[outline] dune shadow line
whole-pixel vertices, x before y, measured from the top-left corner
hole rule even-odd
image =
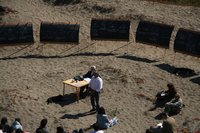
[[[145,59],[147,58],[142,58],[134,56],[117,56],[117,58],[121,58],[128,59],[136,61],[144,62],[149,63],[158,62],[154,60]]]

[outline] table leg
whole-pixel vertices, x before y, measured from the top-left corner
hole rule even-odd
[[[79,102],[79,98],[80,88],[76,88],[77,101],[78,104]]]
[[[63,97],[65,93],[65,84],[63,82]]]

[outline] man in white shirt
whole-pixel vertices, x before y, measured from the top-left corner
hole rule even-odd
[[[95,111],[97,110],[97,112],[100,106],[99,103],[99,99],[100,91],[102,88],[103,82],[101,78],[100,79],[99,74],[96,70],[94,73],[94,75],[91,80],[88,87],[89,87],[90,90],[92,90],[91,93],[91,103],[93,107],[92,111],[91,109],[90,112]],[[95,105],[95,101],[96,99],[96,103]]]

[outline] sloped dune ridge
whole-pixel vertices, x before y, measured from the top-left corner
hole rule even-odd
[[[98,70],[101,70],[101,76],[104,82],[103,91],[100,95],[100,105],[106,109],[106,113],[110,118],[116,115],[119,119],[118,124],[104,131],[106,133],[141,133],[151,126],[154,126],[161,122],[157,117],[163,110],[163,108],[158,108],[152,111],[144,112],[151,109],[155,106],[151,100],[147,100],[146,96],[153,99],[158,91],[167,90],[167,83],[173,83],[177,89],[186,106],[178,115],[173,116],[176,121],[178,130],[183,129],[191,133],[199,130],[200,122],[194,118],[200,118],[200,110],[199,106],[200,100],[200,59],[192,56],[177,53],[175,62],[173,63],[175,54],[173,50],[174,35],[172,35],[170,42],[170,48],[166,53],[164,61],[164,55],[165,49],[142,44],[136,44],[130,34],[130,42],[91,41],[90,36],[90,27],[92,18],[131,18],[131,28],[135,36],[138,24],[140,20],[146,20],[175,26],[174,31],[175,35],[180,27],[196,31],[200,31],[200,8],[196,7],[156,3],[140,0],[73,0],[65,2],[57,2],[53,0],[0,0],[0,5],[16,10],[18,13],[9,13],[1,17],[0,24],[7,23],[13,23],[32,22],[34,35],[36,42],[32,45],[27,45],[0,47],[0,118],[7,117],[10,126],[16,117],[20,117],[22,119],[25,131],[34,132],[40,123],[41,119],[46,118],[48,119],[47,129],[51,132],[56,132],[56,127],[63,126],[65,131],[72,132],[74,129],[85,128],[96,121],[96,114],[86,113],[91,109],[90,98],[81,99],[77,105],[76,100],[75,88],[66,85],[65,96],[64,95],[65,102],[58,102],[47,105],[46,100],[50,97],[62,94],[63,86],[62,81],[72,78],[77,75],[81,75],[85,73],[89,70],[91,65],[96,65]],[[79,46],[66,44],[39,44],[40,26],[41,21],[47,21],[80,23]],[[172,73],[175,67],[183,67],[195,70],[196,75],[188,76],[181,75],[177,76]],[[126,49],[128,44],[128,54],[124,55]],[[136,94],[144,94],[144,97]],[[14,102],[16,104],[9,105]]]

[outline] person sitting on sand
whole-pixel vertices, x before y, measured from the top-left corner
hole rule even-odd
[[[66,133],[63,128],[64,127],[59,126],[61,127],[57,127],[57,132],[55,133]]]
[[[99,128],[98,124],[94,123],[96,124],[93,124],[92,128],[96,131],[89,132],[92,133],[104,133],[104,131],[103,130],[99,130]]]
[[[15,133],[15,129],[12,127],[9,128],[9,133]]]
[[[4,127],[1,123],[0,125],[0,133],[3,133],[4,129]]]
[[[86,77],[91,79],[94,74],[95,70],[96,70],[96,66],[92,65],[91,67],[91,71],[89,71],[84,75],[80,77],[82,78],[86,78]],[[88,91],[88,85],[81,87],[80,90],[80,97],[82,97],[84,89],[86,88]]]
[[[4,127],[4,132],[9,133],[10,126],[6,124],[7,122],[7,118],[5,117],[1,119],[1,123]]]
[[[15,133],[24,133],[21,129],[17,129]]]
[[[118,120],[118,118],[116,117],[112,119],[109,121],[109,119],[107,115],[105,113],[105,109],[102,107],[100,107],[98,111],[97,118],[97,122],[96,123],[99,127],[99,129],[107,129],[107,128],[112,126],[116,124]]]
[[[20,118],[16,118],[12,125],[11,126],[11,127],[15,128],[15,132],[17,129],[22,129],[20,130],[24,131],[22,122]]]
[[[36,131],[37,133],[37,130],[42,129],[42,133],[49,133],[49,132],[46,128],[47,123],[47,119],[42,119],[44,120],[41,120],[40,126]]]
[[[176,93],[178,94],[175,94],[175,98],[171,101],[166,103],[165,106],[168,107],[169,107],[169,112],[175,113],[178,114],[181,110],[183,106],[183,103],[181,97],[180,99],[180,94]]]
[[[156,97],[157,97],[157,100],[163,101],[164,105],[166,102],[172,101],[170,100],[173,99],[175,95],[177,92],[177,91],[173,84],[167,84],[168,90],[166,91],[159,92]]]
[[[153,132],[154,133],[177,133],[176,127],[176,123],[174,118],[172,117],[170,117],[169,118],[168,113],[164,112],[163,111],[162,116],[165,120],[163,121],[162,128],[160,127],[156,128],[150,127],[150,128]]]

